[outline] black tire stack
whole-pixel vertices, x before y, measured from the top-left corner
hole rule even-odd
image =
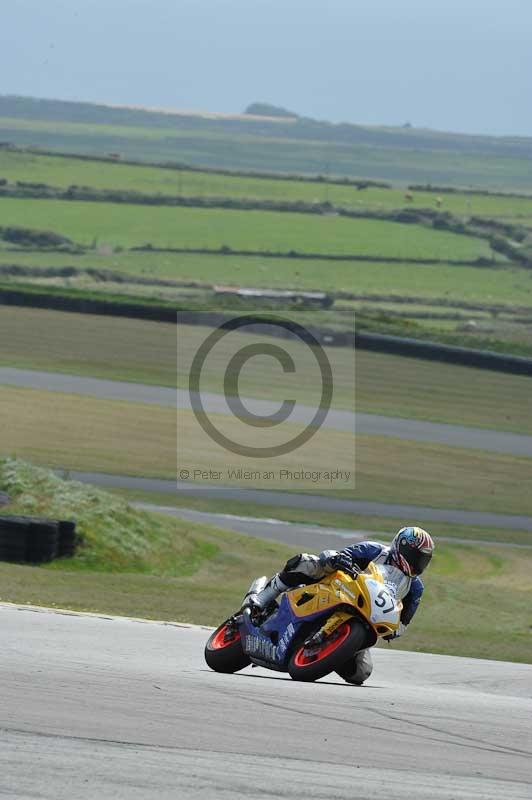
[[[29,525],[24,517],[4,516],[0,516],[0,561],[26,562],[26,558],[28,539]]]
[[[78,538],[76,532],[76,523],[71,520],[61,520],[58,524],[59,526],[58,557],[70,557],[74,555],[78,544]]]
[[[29,521],[28,544],[26,554],[26,562],[36,564],[49,562],[57,557],[58,552],[59,530],[59,526],[57,521],[38,519]]]
[[[76,523],[72,521],[61,521],[38,517],[32,517],[19,515],[4,516],[0,514],[0,561],[37,564],[50,562],[56,558],[74,555],[78,542],[78,538],[76,534]]]

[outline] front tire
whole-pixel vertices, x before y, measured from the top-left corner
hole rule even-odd
[[[316,681],[339,668],[350,657],[365,646],[367,637],[366,630],[358,619],[350,619],[339,626],[332,635],[326,638],[318,648],[305,648],[304,644],[299,645],[290,658],[288,669],[291,679],[299,681]]]
[[[230,628],[227,620],[212,633],[207,642],[204,653],[207,665],[214,671],[227,674],[236,672],[248,666],[251,662],[247,655],[243,652],[240,634],[238,630],[232,632]]]

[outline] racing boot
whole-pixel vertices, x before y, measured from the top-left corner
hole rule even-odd
[[[246,593],[242,602],[242,609],[256,604],[254,601],[258,593],[259,593],[266,587],[268,583],[268,579],[265,575],[254,580]]]
[[[280,578],[279,573],[277,573],[268,581],[265,576],[253,582],[244,600],[244,607],[250,607],[252,611],[252,617],[260,618],[268,608],[275,601],[278,596],[289,588]]]

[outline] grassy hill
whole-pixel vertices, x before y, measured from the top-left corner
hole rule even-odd
[[[111,152],[152,161],[164,160],[237,169],[363,177],[389,180],[398,183],[433,183],[529,190],[532,176],[532,138],[471,136],[411,128],[368,127],[349,124],[335,124],[304,118],[209,117],[52,100],[4,96],[0,100],[0,140],[70,152],[83,152],[102,155]]]

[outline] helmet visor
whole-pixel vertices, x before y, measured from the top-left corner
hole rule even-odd
[[[401,541],[398,548],[400,554],[408,563],[410,567],[410,572],[412,576],[418,576],[422,574],[430,562],[432,557],[432,552],[423,551],[417,548],[412,547],[409,543]]]

